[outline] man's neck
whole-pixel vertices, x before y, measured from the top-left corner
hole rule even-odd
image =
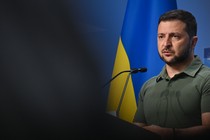
[[[175,75],[181,73],[183,71],[190,65],[194,58],[194,55],[192,58],[186,59],[188,60],[181,62],[183,63],[179,63],[171,65],[166,64],[166,69],[167,73],[170,78],[174,77]]]

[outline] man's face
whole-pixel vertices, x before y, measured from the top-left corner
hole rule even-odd
[[[161,21],[158,27],[158,34],[157,38],[158,46],[158,51],[161,58],[164,61],[169,65],[172,65],[181,63],[193,55],[193,51],[194,45],[190,40],[189,36],[185,30],[185,28],[186,24],[181,21],[177,20],[174,20],[170,21]]]

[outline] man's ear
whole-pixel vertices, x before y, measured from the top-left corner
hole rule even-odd
[[[198,39],[198,37],[197,36],[193,36],[191,40],[191,45],[193,49],[194,49],[197,43]]]

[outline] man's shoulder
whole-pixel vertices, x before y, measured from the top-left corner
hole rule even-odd
[[[147,86],[152,85],[156,83],[159,76],[154,76],[152,77],[145,82],[144,85],[145,86]]]
[[[210,74],[210,67],[206,65],[202,65],[202,66],[199,72],[201,74],[204,76],[209,76]]]

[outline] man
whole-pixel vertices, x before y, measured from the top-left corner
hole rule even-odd
[[[134,123],[139,126],[158,134],[164,139],[177,138],[201,138],[201,136],[206,136],[210,131],[210,69],[204,65],[202,63],[198,56],[193,53],[198,39],[197,34],[197,25],[195,17],[190,12],[182,10],[173,10],[163,14],[159,19],[158,24],[158,35],[157,33],[158,51],[160,57],[166,64],[158,76],[152,78],[145,83],[141,89],[136,113],[134,117]]]

